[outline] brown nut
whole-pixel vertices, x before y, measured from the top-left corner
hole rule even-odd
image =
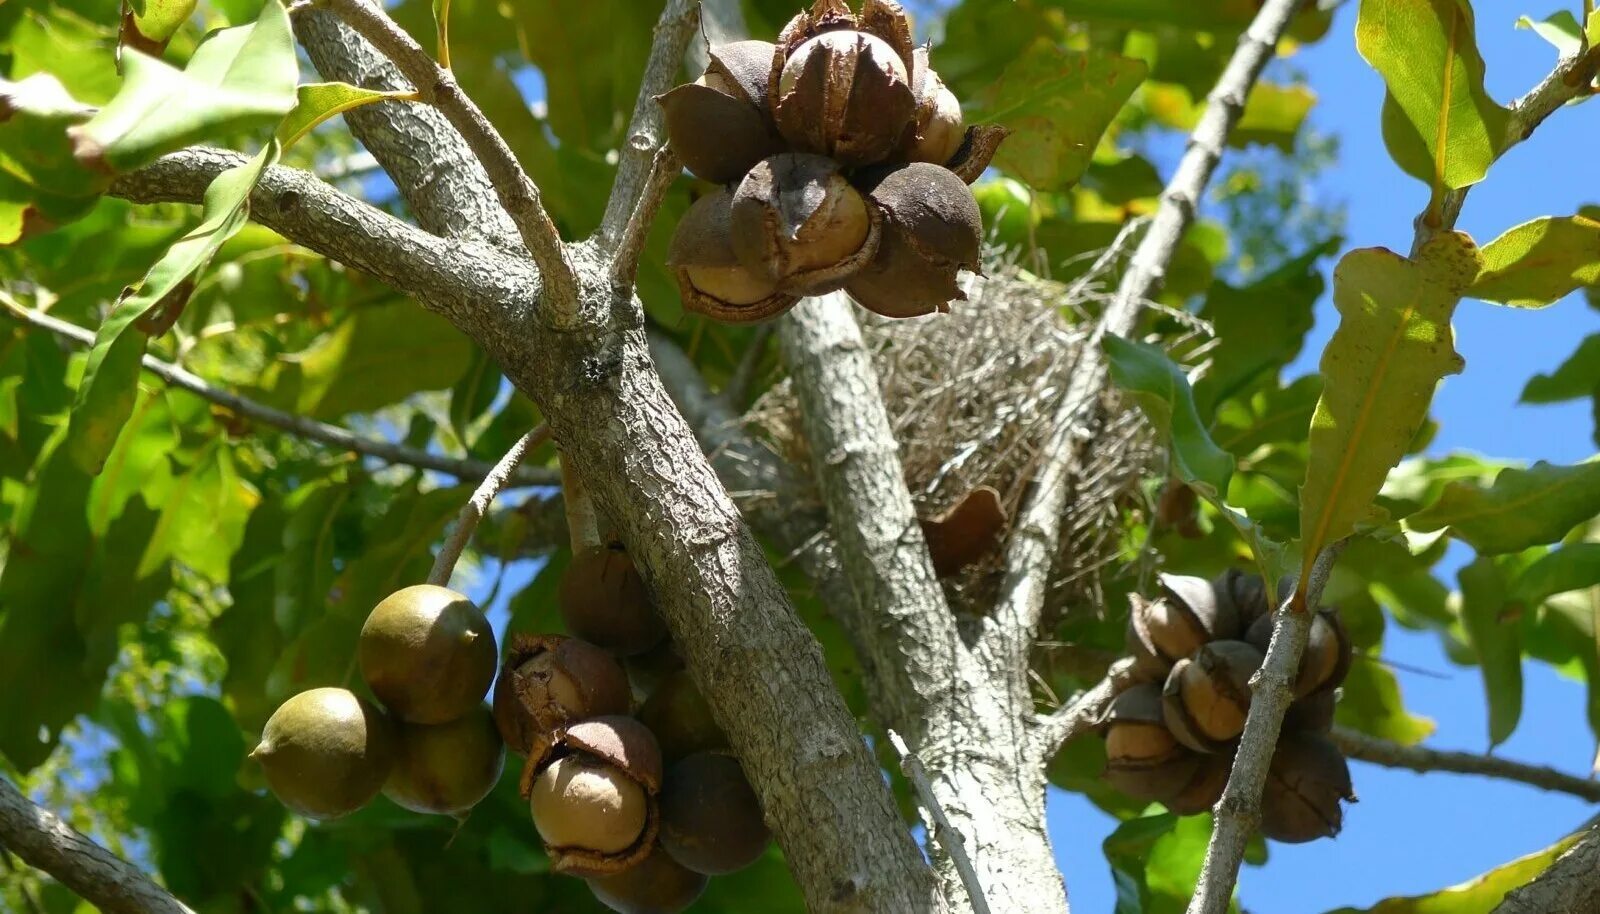
[[[656,737],[665,760],[673,762],[692,754],[729,747],[727,737],[715,721],[705,700],[685,670],[678,670],[662,679],[640,708],[638,718]]]
[[[1128,636],[1128,648],[1141,668],[1169,667],[1180,659],[1192,655],[1206,641],[1238,638],[1240,630],[1232,601],[1221,600],[1206,579],[1190,576],[1163,574],[1159,578],[1162,596],[1154,601],[1132,600]]]
[[[1288,843],[1301,843],[1336,835],[1342,827],[1342,801],[1355,802],[1348,765],[1336,746],[1323,734],[1302,731],[1282,735],[1271,764],[1262,801],[1261,833],[1269,838]]]
[[[1165,722],[1179,743],[1197,751],[1209,753],[1221,752],[1242,733],[1250,702],[1249,680],[1260,667],[1264,655],[1252,645],[1243,641],[1221,640],[1202,645],[1192,657],[1179,660],[1167,678],[1162,695]]]
[[[1193,780],[1203,757],[1179,744],[1163,722],[1160,688],[1152,684],[1142,683],[1129,688],[1114,699],[1107,712],[1105,727],[1107,762],[1104,778],[1120,791],[1136,799],[1151,801],[1165,801],[1178,795]]]
[[[838,289],[876,255],[880,236],[879,215],[840,173],[835,162],[823,156],[787,152],[761,161],[747,174],[733,194],[730,218],[732,246],[740,264],[753,274],[772,279],[784,293],[813,296]]]
[[[460,717],[480,704],[494,677],[497,653],[493,632],[484,614],[465,596],[447,588],[425,584],[403,588],[382,600],[370,613],[361,630],[357,655],[363,676],[375,696],[393,714],[406,722],[428,724],[444,723]]]
[[[1270,614],[1276,607],[1269,603],[1263,579],[1258,575],[1245,572],[1235,568],[1230,568],[1212,580],[1212,585],[1219,601],[1231,604],[1232,611],[1239,620],[1242,630],[1248,632],[1250,628],[1261,616]]]
[[[916,102],[915,114],[900,150],[900,159],[944,165],[951,160],[966,139],[961,104],[931,67],[927,48],[917,48],[914,52],[912,83]]]
[[[1343,682],[1352,660],[1352,644],[1335,607],[1327,607],[1317,611],[1312,620],[1307,642],[1294,683],[1294,695],[1296,699],[1304,698],[1316,692],[1335,688]],[[1268,614],[1256,620],[1247,633],[1246,639],[1264,652],[1272,637],[1274,614]]]
[[[707,71],[693,83],[678,86],[656,99],[662,107],[669,145],[690,172],[705,180],[723,185],[740,180],[757,161],[783,150],[783,143],[773,127],[769,112],[767,80],[776,46],[762,41],[739,41],[710,48]]]
[[[848,282],[846,289],[861,306],[883,316],[898,318],[948,311],[949,301],[966,299],[956,280],[960,270],[978,270],[981,244],[981,215],[971,189],[949,170],[927,162],[915,162],[892,169],[874,169],[859,175],[858,182],[882,216],[882,237],[876,257]]]
[[[795,150],[830,156],[847,168],[882,162],[902,143],[917,105],[910,80],[913,63],[909,21],[898,5],[887,0],[866,0],[858,20],[841,0],[819,0],[811,10],[797,15],[780,34],[770,77],[769,99],[778,130]]]
[[[570,725],[528,759],[520,780],[521,792],[527,800],[555,872],[584,877],[614,874],[639,863],[649,854],[659,827],[658,797],[662,779],[661,753],[651,732],[633,718],[610,714]]]
[[[1000,145],[1009,134],[1009,129],[996,125],[982,125],[967,128],[962,143],[945,166],[964,182],[970,185],[981,177],[988,168]]]
[[[796,296],[778,291],[778,281],[763,271],[750,269],[740,262],[734,251],[731,218],[732,191],[719,189],[696,201],[681,219],[673,235],[667,260],[675,275],[685,310],[728,322],[754,322],[783,314],[799,300]]]
[[[622,667],[610,653],[579,639],[556,635],[515,634],[494,690],[494,718],[505,743],[520,755],[528,755],[537,742],[563,724],[593,716],[627,713],[630,705],[629,683]]]
[[[679,914],[695,902],[704,891],[710,877],[689,870],[672,859],[659,845],[647,857],[633,867],[612,875],[587,878],[587,883],[597,900],[619,914]]]
[[[260,742],[249,756],[261,765],[269,788],[289,809],[310,818],[327,820],[349,815],[377,796],[392,768],[396,750],[392,723],[377,709],[344,688],[318,688],[296,694],[281,705],[265,724]]]
[[[1193,778],[1178,794],[1163,802],[1173,814],[1182,816],[1197,814],[1211,810],[1221,798],[1231,773],[1234,757],[1231,752],[1204,756]]]
[[[737,759],[721,752],[701,752],[683,758],[668,770],[660,798],[661,820],[660,845],[680,864],[696,872],[712,875],[731,873],[752,864],[764,853],[771,836],[763,818],[760,804]]]
[[[489,708],[482,705],[455,721],[435,725],[399,724],[395,764],[383,787],[384,795],[401,807],[420,813],[446,815],[462,818],[494,788],[504,768],[505,748]]]
[[[1332,687],[1320,690],[1293,702],[1287,710],[1283,725],[1284,730],[1311,730],[1325,733],[1331,730],[1335,716],[1338,690]]]
[[[666,635],[666,627],[654,609],[643,581],[624,548],[619,544],[592,546],[573,558],[562,579],[559,595],[560,610],[567,628],[576,636],[619,656],[625,657],[643,653],[656,646]]]

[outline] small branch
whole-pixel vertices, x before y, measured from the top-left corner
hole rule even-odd
[[[618,170],[596,238],[602,251],[616,250],[636,210],[636,203],[646,196],[644,189],[656,150],[664,144],[663,115],[655,98],[669,89],[678,77],[686,49],[700,22],[700,3],[695,0],[668,0],[655,26],[653,40],[625,140],[619,154]]]
[[[1251,679],[1251,701],[1244,730],[1226,788],[1215,809],[1215,823],[1196,890],[1187,910],[1188,914],[1226,914],[1249,838],[1260,819],[1260,801],[1285,714],[1294,696],[1292,688],[1308,638],[1311,621],[1325,585],[1344,543],[1340,542],[1322,552],[1314,564],[1301,601],[1298,590],[1277,610],[1271,640],[1260,670]]]
[[[1521,783],[1544,790],[1570,794],[1594,803],[1600,803],[1600,781],[1576,776],[1548,767],[1521,763],[1497,757],[1466,752],[1432,749],[1420,746],[1408,746],[1371,736],[1343,726],[1336,726],[1332,733],[1333,739],[1347,757],[1388,767],[1407,769],[1421,773],[1440,771],[1497,778]]]
[[[756,327],[732,374],[717,396],[727,409],[734,412],[742,412],[744,404],[756,379],[756,373],[766,353],[768,343],[777,326],[774,322],[766,322]]]
[[[578,304],[577,279],[557,229],[543,207],[538,189],[522,168],[509,146],[481,111],[461,89],[452,72],[442,67],[379,7],[366,0],[325,0],[324,7],[334,12],[394,63],[425,101],[437,108],[455,127],[487,172],[501,203],[517,227],[520,237],[541,273],[546,292],[541,311],[555,327],[570,327],[576,319]]]
[[[1600,908],[1600,825],[1591,825],[1583,836],[1544,871],[1525,885],[1509,892],[1492,914],[1591,914]]]
[[[638,269],[640,255],[660,207],[669,189],[681,171],[681,161],[664,142],[653,156],[644,186],[613,253],[611,276],[614,285],[626,289],[633,285]]]
[[[542,423],[518,440],[489,472],[458,515],[455,527],[441,548],[427,578],[427,583],[442,586],[447,586],[455,566],[481,520],[487,513],[489,506],[517,470],[527,453],[549,439],[550,433],[548,426]]]
[[[10,781],[0,777],[0,842],[27,864],[45,872],[85,900],[109,914],[195,914],[192,910],[126,861],[90,840],[52,813],[29,801]]]
[[[214,386],[180,366],[146,355],[143,360],[144,369],[172,385],[220,406],[233,413],[276,428],[298,437],[395,464],[446,473],[460,479],[485,477],[495,469],[483,461],[452,458],[365,437],[342,428],[276,409]],[[95,335],[86,329],[1,299],[6,314],[81,346],[91,346]],[[554,486],[556,479],[548,470],[523,468],[512,479],[518,485]]]
[[[559,458],[563,506],[566,518],[572,554],[576,555],[591,547],[601,544],[603,539],[596,509],[581,477],[571,462],[563,452]]]
[[[953,828],[934,794],[932,786],[920,761],[896,730],[888,729],[887,736],[900,759],[902,773],[912,782],[921,802],[934,823],[936,837],[955,866],[967,891],[974,914],[991,914],[981,882],[968,856],[962,836]]]
[[[1035,755],[1040,764],[1045,764],[1069,741],[1094,729],[1100,722],[1112,699],[1130,683],[1133,666],[1132,658],[1122,658],[1115,662],[1104,678],[1072,701],[1046,716],[1039,718],[1032,739]]]
[[[1247,96],[1277,46],[1301,0],[1267,0],[1245,32],[1209,96],[1202,117],[1117,290],[1090,339],[1086,341],[1052,421],[1052,435],[1041,451],[1047,456],[1036,475],[1008,545],[1002,595],[983,637],[983,651],[1004,658],[1017,673],[1010,687],[1019,702],[1027,698],[1026,668],[1032,641],[1042,613],[1049,569],[1060,550],[1062,517],[1083,444],[1093,426],[1107,382],[1107,369],[1099,344],[1105,334],[1129,335],[1143,304],[1159,286],[1223,152],[1227,137],[1241,116]]]

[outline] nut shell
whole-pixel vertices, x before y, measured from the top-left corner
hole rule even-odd
[[[771,118],[769,103],[769,83],[776,47],[775,43],[756,40],[742,40],[714,46],[709,49],[707,74],[721,79],[738,89],[743,98],[757,107],[769,122]]]
[[[506,745],[519,754],[528,755],[538,740],[547,739],[553,730],[568,722],[599,715],[627,713],[631,701],[626,672],[610,653],[579,639],[556,635],[536,635],[515,634],[494,691],[494,718]]]
[[[1312,620],[1307,642],[1294,683],[1294,698],[1302,699],[1316,692],[1334,689],[1343,682],[1352,661],[1352,644],[1336,608],[1328,607],[1318,611]],[[1271,639],[1274,616],[1270,613],[1257,619],[1251,626],[1246,639],[1264,652]]]
[[[1009,129],[996,125],[981,125],[967,128],[962,142],[945,166],[960,179],[969,185],[978,180],[989,166],[1000,145],[1009,134]]]
[[[540,784],[540,778],[550,766],[563,759],[578,757],[584,768],[622,774],[637,787],[645,802],[643,825],[632,843],[618,850],[601,850],[585,847],[546,844],[554,871],[582,877],[610,875],[640,863],[650,852],[659,827],[658,795],[662,780],[662,762],[659,748],[651,732],[634,718],[618,715],[606,715],[569,725],[527,759],[520,781],[521,794],[531,801]]]
[[[966,299],[956,280],[960,269],[978,270],[981,244],[981,215],[970,188],[946,168],[924,162],[914,162],[891,169],[872,169],[857,178],[862,188],[883,215],[882,239],[877,256],[845,285],[857,303],[882,316],[898,318],[947,311],[949,301]]]
[[[660,798],[661,824],[659,843],[678,863],[696,872],[712,875],[731,873],[750,865],[762,855],[772,835],[763,820],[760,803],[736,758],[723,753],[703,752],[684,757],[668,771]]]
[[[842,3],[820,3],[791,22],[780,35],[770,78],[769,101],[779,133],[796,150],[826,155],[851,168],[884,161],[902,141],[915,113],[916,101],[910,82],[912,65],[909,25],[898,5],[872,0],[864,5],[862,20],[858,23]]]
[[[1263,656],[1253,645],[1241,641],[1223,640],[1204,644],[1192,657],[1179,660],[1171,670],[1162,692],[1164,720],[1176,739],[1186,746],[1199,752],[1214,753],[1223,751],[1242,733],[1250,702],[1249,680],[1260,667]]]
[[[382,600],[368,616],[361,631],[358,646],[358,660],[367,685],[390,712],[405,722],[428,724],[446,723],[468,713],[482,701],[495,674],[497,652],[493,632],[485,616],[466,596],[444,587],[425,584],[403,588]]]
[[[1232,753],[1207,755],[1203,757],[1193,778],[1176,796],[1163,802],[1174,815],[1193,815],[1211,810],[1221,798],[1231,773],[1234,757]]]
[[[1272,760],[1262,801],[1261,831],[1266,837],[1288,843],[1301,843],[1336,835],[1342,827],[1342,801],[1355,802],[1348,765],[1336,746],[1326,737],[1314,731],[1283,734]]]
[[[746,269],[775,280],[782,291],[798,295],[819,295],[843,287],[850,277],[862,269],[877,252],[881,233],[879,214],[840,173],[837,163],[823,156],[787,152],[761,161],[745,176],[733,194],[730,216],[733,252]]]
[[[318,688],[296,694],[278,707],[265,724],[260,743],[249,756],[261,764],[269,788],[287,808],[309,818],[331,820],[353,813],[377,796],[392,768],[395,755],[395,737],[392,723],[376,708],[345,689]]]
[[[651,693],[639,710],[638,718],[656,737],[664,759],[673,762],[695,753],[727,748],[729,744],[726,736],[716,722],[706,701],[685,670],[678,670],[664,678]]]
[[[930,65],[927,48],[917,48],[914,52],[912,83],[916,102],[915,114],[897,155],[907,161],[920,161],[943,165],[949,162],[966,140],[961,107],[958,100]]]
[[[779,291],[777,280],[762,271],[749,269],[740,262],[734,251],[731,218],[732,193],[725,188],[698,199],[680,221],[674,232],[667,260],[675,275],[685,309],[726,322],[754,322],[777,316],[791,308],[799,299],[795,296]]]
[[[758,161],[782,150],[783,145],[760,108],[746,99],[732,96],[718,88],[725,82],[717,81],[717,85],[691,83],[679,85],[656,99],[662,107],[669,145],[690,172],[701,179],[721,184],[737,181]]]
[[[569,631],[580,638],[619,656],[630,656],[644,653],[657,645],[667,634],[665,625],[654,609],[646,587],[634,564],[620,544],[592,546],[576,556],[563,575],[559,595],[561,615]]]
[[[462,817],[494,788],[504,768],[505,748],[488,707],[481,706],[457,720],[437,725],[399,724],[395,764],[383,788],[384,795],[402,807],[415,812]]]
[[[1131,687],[1117,696],[1108,708],[1105,725],[1107,760],[1105,779],[1122,792],[1137,799],[1152,801],[1165,801],[1177,796],[1190,784],[1199,768],[1202,757],[1179,744],[1163,722],[1160,688],[1152,684],[1142,683]]]
[[[597,899],[612,910],[624,914],[679,914],[695,902],[704,891],[710,877],[689,870],[676,862],[658,845],[649,855],[633,867],[612,875],[588,878],[586,882]]]

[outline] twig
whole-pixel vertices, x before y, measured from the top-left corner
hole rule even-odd
[[[895,730],[887,729],[887,736],[900,759],[901,771],[912,783],[924,807],[933,821],[935,834],[956,868],[966,889],[975,914],[991,914],[981,882],[968,856],[962,836],[953,828],[934,794],[932,786],[919,759]]]
[[[1488,755],[1404,745],[1365,734],[1343,726],[1335,726],[1332,737],[1343,753],[1351,758],[1389,767],[1407,769],[1421,773],[1441,771],[1490,777],[1517,782],[1548,791],[1567,793],[1600,804],[1600,781],[1576,776],[1548,767],[1522,763]]]
[[[428,583],[440,586],[448,584],[455,566],[481,520],[486,514],[491,503],[516,471],[527,453],[549,439],[550,431],[546,424],[542,424],[519,438],[485,477],[458,515],[455,527],[441,548],[427,578]]]
[[[1105,334],[1129,335],[1144,301],[1158,287],[1224,150],[1227,137],[1241,116],[1248,94],[1271,56],[1301,0],[1267,0],[1245,32],[1207,100],[1207,104],[1147,231],[1139,244],[1111,302],[1102,315],[1091,338],[1086,341],[1052,421],[1051,434],[1041,453],[1046,454],[1008,544],[1002,597],[983,636],[984,651],[1004,656],[1019,673],[1012,685],[1019,701],[1027,698],[1026,659],[1043,610],[1048,572],[1060,548],[1065,504],[1087,432],[1093,425],[1107,379],[1107,367],[1098,343]]]
[[[563,453],[559,458],[563,506],[566,518],[572,554],[576,555],[602,542],[602,535],[595,505],[572,461]]]
[[[126,861],[90,840],[51,812],[31,802],[9,781],[0,777],[0,841],[26,863],[49,874],[67,888],[108,914],[195,914],[192,910]]]
[[[487,476],[495,468],[483,461],[452,458],[362,436],[342,428],[276,409],[214,386],[180,366],[146,355],[143,359],[143,368],[172,385],[220,406],[233,413],[282,430],[296,436],[395,464],[442,472],[461,480]],[[4,313],[82,346],[91,346],[95,337],[90,331],[0,298]],[[551,486],[558,481],[553,473],[543,469],[521,468],[511,480],[519,485]]]
[[[650,163],[650,169],[640,196],[616,245],[611,266],[611,277],[614,285],[625,288],[633,285],[638,269],[640,256],[658,211],[670,187],[681,171],[681,162],[669,146],[664,143],[656,151]]]
[[[1600,908],[1600,825],[1590,825],[1586,833],[1542,873],[1526,884],[1508,893],[1491,914],[1590,914]]]
[[[1299,588],[1275,613],[1272,637],[1260,670],[1252,677],[1250,709],[1224,794],[1215,808],[1215,822],[1203,867],[1187,912],[1191,914],[1224,914],[1228,908],[1248,841],[1260,818],[1260,801],[1287,709],[1293,698],[1293,685],[1307,641],[1315,608],[1343,545],[1342,541],[1323,551],[1313,566],[1302,597]]]
[[[619,154],[618,170],[596,238],[602,251],[615,251],[642,197],[655,152],[664,142],[663,114],[655,98],[669,89],[679,74],[686,49],[700,22],[700,3],[696,0],[668,0],[655,25],[653,41],[631,117],[627,135]]]
[[[1133,658],[1122,658],[1114,663],[1103,678],[1092,687],[1049,715],[1039,718],[1032,738],[1035,755],[1041,765],[1047,763],[1065,743],[1092,730],[1099,723],[1112,699],[1130,683],[1133,666]]]
[[[727,409],[736,413],[742,412],[744,402],[748,397],[761,362],[766,353],[768,343],[777,326],[774,322],[766,322],[756,327],[737,365],[721,391],[717,395]]]
[[[461,89],[452,72],[442,67],[379,7],[366,0],[325,0],[324,7],[334,12],[395,64],[426,102],[444,114],[472,150],[487,173],[501,203],[517,227],[520,237],[541,273],[545,289],[540,314],[555,327],[570,327],[577,318],[578,302],[577,279],[557,229],[542,205],[539,190],[522,168],[509,146],[481,111]]]

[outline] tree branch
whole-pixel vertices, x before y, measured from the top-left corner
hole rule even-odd
[[[572,327],[578,307],[578,288],[576,276],[556,227],[544,209],[538,189],[519,164],[513,152],[477,106],[464,94],[452,73],[443,68],[379,7],[366,0],[324,0],[325,7],[337,13],[348,25],[390,59],[426,102],[436,107],[453,124],[489,176],[502,206],[511,218],[530,256],[538,267],[545,286],[541,309],[553,326]]]
[[[1293,686],[1309,634],[1311,621],[1330,573],[1342,549],[1342,541],[1323,551],[1313,566],[1301,600],[1297,591],[1276,611],[1272,637],[1260,670],[1251,678],[1251,700],[1243,734],[1223,796],[1216,806],[1214,828],[1188,914],[1226,914],[1249,838],[1259,821],[1261,797],[1279,738],[1284,715],[1293,699]]]
[[[1343,726],[1336,726],[1331,735],[1345,756],[1386,767],[1407,769],[1421,773],[1441,771],[1497,778],[1517,782],[1548,791],[1567,793],[1594,803],[1600,803],[1600,781],[1572,775],[1549,767],[1527,764],[1488,755],[1404,745],[1365,734]]]
[[[1166,269],[1191,221],[1254,83],[1269,60],[1301,0],[1267,0],[1243,35],[1207,100],[1206,108],[1166,189],[1151,224],[1137,248],[1113,298],[1084,347],[1052,421],[1052,435],[1041,451],[1046,455],[1020,513],[1009,544],[1001,598],[982,635],[980,652],[996,656],[998,665],[1016,671],[1010,685],[1014,703],[1028,703],[1028,657],[1042,612],[1050,566],[1060,552],[1062,518],[1084,441],[1090,440],[1108,375],[1099,340],[1106,334],[1127,335],[1132,332],[1141,306],[1164,280]]]
[[[1098,683],[1052,713],[1037,719],[1032,739],[1034,753],[1040,764],[1047,764],[1066,742],[1091,731],[1099,724],[1112,699],[1130,683],[1133,669],[1133,658],[1120,658]]]
[[[647,60],[625,140],[619,153],[618,170],[596,238],[601,251],[609,253],[617,249],[640,202],[649,198],[646,189],[656,150],[664,147],[663,114],[655,98],[673,86],[682,67],[685,51],[700,22],[700,3],[695,0],[668,0],[655,26],[651,51]],[[648,217],[643,228],[648,231]]]
[[[902,772],[911,782],[923,806],[933,823],[936,838],[952,861],[961,878],[975,914],[991,914],[982,884],[966,851],[963,837],[950,823],[935,794],[926,772],[916,755],[897,732],[891,729],[886,734],[899,759]]]
[[[655,153],[639,197],[613,252],[611,272],[613,284],[629,289],[633,288],[639,264],[639,258],[660,207],[669,189],[681,171],[681,161],[668,145],[663,143]]]
[[[490,504],[516,473],[527,453],[549,439],[548,425],[542,424],[519,438],[497,464],[485,476],[482,482],[458,514],[454,529],[441,548],[427,578],[427,583],[447,587],[455,566],[481,520],[487,513]]]
[[[1600,909],[1600,825],[1591,825],[1583,836],[1542,873],[1525,885],[1510,892],[1494,910],[1492,914],[1589,914]]]
[[[74,893],[109,914],[195,914],[192,910],[126,861],[90,840],[51,812],[31,802],[9,781],[0,777],[0,842],[26,863],[51,875]]]
[[[342,428],[276,409],[214,386],[202,378],[174,364],[146,355],[143,359],[143,368],[169,384],[222,407],[235,414],[276,428],[301,438],[377,459],[390,464],[409,466],[448,474],[460,479],[486,477],[497,469],[482,461],[452,458],[365,437]],[[83,347],[93,345],[94,334],[86,329],[33,310],[7,304],[3,311],[19,320]],[[558,482],[556,475],[544,468],[521,468],[510,480],[519,485],[551,486]]]

